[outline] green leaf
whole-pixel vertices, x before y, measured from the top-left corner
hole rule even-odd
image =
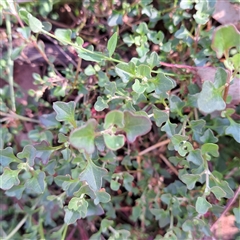
[[[114,151],[119,149],[123,147],[125,142],[124,135],[121,134],[117,135],[111,135],[106,133],[106,134],[103,135],[104,139],[104,141],[106,145],[109,149],[114,150]]]
[[[175,112],[176,113],[181,114],[182,108],[183,108],[185,104],[179,97],[175,95],[171,95],[169,99],[170,109],[171,112]]]
[[[88,154],[92,154],[94,152],[95,148],[94,144],[95,134],[95,130],[97,126],[98,122],[94,119],[90,119],[86,124],[79,128],[78,128],[71,132],[70,136],[69,137],[69,141],[72,146],[78,149],[84,149]]]
[[[51,155],[51,154],[56,150],[52,147],[48,145],[50,144],[45,141],[43,141],[37,144],[34,144],[34,148],[36,149],[36,158],[37,158],[41,159],[43,164],[47,164]]]
[[[226,198],[228,198],[228,199],[233,197],[234,196],[234,192],[233,191],[230,187],[228,183],[229,182],[223,181],[222,181],[219,183],[216,184],[226,193]]]
[[[160,59],[157,53],[156,52],[152,52],[150,56],[147,60],[147,62],[151,69],[155,67],[155,66],[159,66]]]
[[[99,191],[97,192],[96,193],[96,198],[94,200],[94,204],[97,205],[100,203],[106,203],[110,201],[111,199],[111,197],[107,192],[103,191]]]
[[[111,37],[108,42],[107,44],[107,48],[109,53],[109,57],[111,57],[113,54],[116,48],[117,44],[117,41],[118,35],[116,31]]]
[[[115,180],[112,179],[110,183],[110,188],[114,191],[118,191],[121,185],[120,183]]]
[[[209,154],[215,157],[218,157],[219,155],[219,146],[215,144],[211,143],[206,143],[201,146],[201,150],[202,154]]]
[[[165,112],[161,110],[155,109],[153,109],[154,118],[157,126],[159,127],[168,120],[168,114]]]
[[[203,136],[200,137],[201,142],[204,143],[214,143],[218,142],[218,138],[214,136],[213,131],[211,129],[207,129],[204,133]]]
[[[219,27],[214,31],[212,41],[212,46],[211,44],[212,49],[216,52],[217,57],[220,58],[224,55],[227,59],[229,55],[229,50],[234,47],[239,47],[239,42],[240,34],[236,27],[232,24],[227,24],[229,25],[224,25]]]
[[[182,175],[180,178],[187,186],[188,189],[191,190],[195,187],[196,182],[200,179],[200,175],[192,174],[184,174],[186,175]]]
[[[74,127],[76,126],[75,117],[75,102],[73,101],[68,102],[68,103],[58,101],[53,103],[53,108],[57,114],[56,119],[59,121],[64,121],[68,123],[71,123]]]
[[[54,33],[58,40],[62,42],[63,44],[67,44],[71,42],[71,38],[72,32],[70,29],[61,29],[59,28],[55,30],[55,33]]]
[[[155,92],[157,93],[155,94],[159,94],[163,93],[166,94],[166,92],[170,90],[176,86],[176,85],[175,81],[170,78],[165,76],[164,73],[158,73],[158,74],[152,81],[154,84],[156,88]]]
[[[109,26],[112,27],[118,25],[122,25],[123,23],[123,19],[122,21],[123,16],[122,13],[121,13],[117,11],[113,10],[111,15],[108,19],[108,21],[107,21]]]
[[[240,223],[240,207],[236,208],[233,208],[233,212],[235,216],[235,220],[239,225]]]
[[[25,186],[23,185],[17,185],[19,186],[14,186],[10,189],[5,192],[6,195],[10,197],[16,197],[19,201],[22,197],[22,194],[25,189]]]
[[[104,60],[105,58],[106,57],[102,54],[104,53],[94,51],[93,49],[89,50],[85,50],[83,47],[82,49],[78,49],[78,56],[83,59],[87,61],[100,62]]]
[[[42,31],[43,27],[42,23],[41,22],[41,21],[34,17],[29,13],[28,14],[29,26],[34,33],[38,33]]]
[[[151,70],[149,66],[142,64],[141,64],[137,67],[136,76],[137,77],[143,79],[150,79],[152,77],[151,74]]]
[[[193,162],[194,164],[199,166],[203,164],[204,160],[203,159],[202,154],[200,150],[201,149],[198,149],[194,150],[190,151],[190,152],[187,157],[187,159],[189,162]]]
[[[0,150],[0,162],[3,167],[10,166],[8,165],[12,162],[22,163],[21,162],[13,153],[13,149],[10,147],[8,147],[2,150]]]
[[[109,107],[106,100],[105,100],[100,96],[98,96],[97,100],[94,105],[95,110],[98,111],[102,111],[107,108]]]
[[[230,124],[231,125],[227,127],[225,131],[225,132],[227,135],[231,135],[239,144],[240,142],[240,124],[235,122],[233,119],[229,118]]]
[[[43,125],[46,129],[50,129],[59,128],[61,124],[56,120],[56,114],[57,113],[53,112],[49,114],[44,114],[39,117],[39,120],[42,126]]]
[[[74,224],[77,220],[81,218],[81,213],[77,211],[69,210],[66,206],[64,209],[65,212],[64,221],[67,225]]]
[[[96,74],[96,71],[92,65],[88,65],[87,68],[84,69],[84,73],[88,76],[91,76]]]
[[[223,198],[227,195],[226,194],[220,187],[216,186],[212,187],[210,190],[215,196],[218,200],[222,200],[220,199]]]
[[[126,63],[120,63],[116,65],[115,70],[117,74],[122,80],[125,84],[126,83],[132,78],[135,76],[135,67],[134,63],[130,62],[128,64]]]
[[[37,153],[36,149],[31,145],[26,145],[23,150],[24,151],[20,152],[17,154],[18,158],[22,159],[25,158],[27,159],[28,164],[32,167],[34,165],[34,161]]]
[[[229,58],[229,60],[233,66],[235,71],[235,72],[239,72],[240,68],[240,53],[238,53],[233,56],[234,57]]]
[[[86,181],[90,187],[94,191],[99,191],[102,185],[102,177],[103,177],[107,174],[107,170],[103,168],[97,166],[91,161],[93,160],[88,160],[88,163],[86,167],[82,173],[81,173],[79,177],[81,181]]]
[[[197,101],[199,110],[207,114],[216,111],[220,111],[225,109],[226,105],[226,104],[223,99],[221,89],[218,89],[214,87],[213,83],[210,82],[210,81],[206,81],[203,83],[202,90],[199,94],[198,99]]]
[[[139,116],[132,113],[128,111],[125,111],[124,114],[124,128],[121,130],[124,130],[126,132],[128,141],[132,143],[133,142],[135,141],[138,136],[140,136],[144,135],[150,131],[151,130],[151,126],[152,124],[148,117],[143,116]]]
[[[73,210],[79,212],[81,216],[81,218],[85,218],[87,213],[88,203],[84,198],[81,198],[73,197],[68,204],[68,208],[71,210]]]
[[[164,125],[162,126],[161,131],[163,131],[167,133],[168,137],[172,137],[176,132],[176,130],[177,124],[172,124],[169,119],[168,119]]]
[[[3,173],[0,177],[0,188],[4,190],[6,190],[11,189],[14,185],[18,185],[20,184],[20,180],[18,179],[18,175],[21,170],[11,170],[11,169],[6,167],[6,169],[5,167]]]
[[[137,79],[135,79],[135,82],[132,86],[133,91],[139,94],[140,94],[144,93],[147,87],[147,85],[142,83],[139,83],[141,82]]]
[[[214,83],[213,84],[216,89],[221,87],[225,85],[227,80],[227,72],[222,68],[217,68],[217,70],[215,74],[214,81]]]
[[[31,190],[31,193],[40,194],[42,194],[44,191],[46,186],[45,179],[45,173],[41,171],[37,171],[39,172],[34,172],[34,174],[33,176],[30,180],[26,181],[25,186],[30,192]]]
[[[124,126],[124,113],[120,111],[116,110],[113,110],[106,114],[104,122],[104,129],[107,129],[111,127],[111,126],[115,126],[115,125],[120,128],[123,128]]]
[[[196,210],[198,213],[203,215],[203,214],[207,213],[208,209],[212,207],[212,205],[203,197],[198,197],[196,203]]]

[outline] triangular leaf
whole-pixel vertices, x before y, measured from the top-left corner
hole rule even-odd
[[[135,67],[134,63],[130,62],[128,64],[126,63],[120,63],[116,65],[115,70],[118,75],[119,77],[120,75],[120,77],[124,83],[126,83],[132,78],[135,76]]]
[[[64,121],[68,123],[71,123],[75,128],[76,123],[75,122],[75,102],[73,101],[67,103],[58,101],[53,103],[53,108],[57,114],[56,119],[59,121]]]
[[[18,175],[21,170],[12,170],[9,168],[4,168],[4,172],[3,173],[0,177],[0,188],[4,190],[7,190],[11,188],[15,185],[19,185],[20,184],[20,180],[18,179]]]
[[[26,145],[23,150],[23,151],[18,153],[17,156],[21,159],[26,158],[28,163],[31,167],[34,165],[34,161],[37,153],[36,149],[31,145]]]
[[[10,147],[8,147],[2,150],[0,150],[0,162],[3,167],[10,166],[8,165],[12,162],[16,162],[20,163],[21,162],[13,153],[13,149]]]
[[[92,154],[94,152],[95,148],[94,143],[95,135],[95,131],[97,124],[96,120],[94,119],[90,119],[86,124],[79,128],[78,128],[71,132],[69,139],[70,144],[74,147],[78,149],[84,149],[88,154]]]
[[[222,93],[220,89],[216,89],[212,83],[208,81],[206,81],[203,83],[202,90],[199,94],[197,102],[198,104],[199,110],[207,114],[216,111],[220,111],[225,109],[226,105],[222,97]]]
[[[138,136],[141,136],[147,133],[151,130],[151,126],[152,124],[148,117],[143,116],[139,116],[132,113],[128,111],[125,111],[124,114],[124,126],[123,130],[127,133],[127,138],[130,143],[134,142]]]
[[[198,197],[197,201],[196,202],[196,210],[199,214],[203,214],[207,213],[208,209],[212,207],[212,205],[203,197]]]
[[[88,163],[86,167],[82,173],[81,173],[79,177],[81,181],[86,181],[88,184],[93,190],[94,191],[98,191],[101,189],[102,183],[102,177],[103,177],[107,174],[107,170],[103,168],[97,166],[91,161],[93,160],[88,160]]]

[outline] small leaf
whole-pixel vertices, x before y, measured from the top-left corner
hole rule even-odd
[[[229,50],[234,47],[238,47],[239,46],[239,42],[240,34],[236,27],[232,24],[228,24],[230,25],[224,25],[217,28],[215,30],[213,34],[212,43],[211,48],[215,51],[218,58],[221,58],[223,54],[224,54],[227,59],[229,55]]]
[[[235,219],[238,224],[240,224],[240,207],[236,208],[233,208],[233,212],[235,216]]]
[[[100,203],[106,203],[110,201],[111,199],[111,197],[107,192],[103,191],[99,191],[97,192],[96,193],[96,198],[94,200],[94,204],[97,205]]]
[[[71,38],[72,32],[70,29],[61,29],[59,28],[55,30],[55,35],[59,41],[61,41],[63,44],[67,44],[71,42]]]
[[[42,125],[47,129],[51,129],[58,128],[62,125],[56,120],[56,114],[57,113],[53,112],[49,114],[44,114],[39,117],[39,120],[41,124]]]
[[[156,88],[155,92],[157,93],[155,94],[159,94],[163,93],[166,94],[166,92],[170,90],[176,86],[176,85],[175,81],[170,78],[165,76],[163,73],[159,73],[152,81],[154,84]]]
[[[118,35],[116,31],[111,37],[108,42],[107,44],[107,48],[109,53],[109,57],[111,57],[113,54],[116,48],[117,44],[117,41]]]
[[[133,91],[139,94],[140,94],[144,93],[147,87],[147,85],[145,84],[140,83],[138,79],[135,79],[135,82],[132,86]]]
[[[91,50],[86,51],[83,47],[82,49],[78,49],[78,56],[83,59],[87,61],[100,62],[104,60],[105,56],[104,57],[103,53],[94,51],[93,49]]]
[[[14,185],[18,185],[20,184],[20,180],[18,179],[18,175],[21,170],[12,170],[9,168],[4,168],[4,172],[3,173],[0,177],[0,188],[4,190],[6,190],[11,189]]]
[[[98,96],[97,101],[96,103],[95,101],[94,107],[96,111],[102,111],[107,108],[109,107],[106,100],[105,100],[100,96]]]
[[[12,162],[16,162],[21,163],[21,162],[13,153],[13,149],[10,147],[8,147],[2,150],[0,150],[0,162],[3,167],[10,166],[8,165]]]
[[[114,191],[118,191],[121,185],[121,184],[117,182],[117,181],[112,179],[110,183],[110,188]]]
[[[85,125],[79,128],[78,128],[71,132],[69,139],[70,144],[74,147],[78,149],[84,149],[88,154],[92,154],[94,152],[95,148],[94,143],[95,135],[95,131],[97,124],[96,120],[94,119],[90,119]]]
[[[26,158],[28,163],[31,167],[34,165],[34,161],[37,153],[36,149],[31,145],[26,145],[23,150],[23,151],[18,153],[17,156],[21,159]]]
[[[41,21],[34,17],[29,13],[28,12],[29,25],[31,29],[34,33],[38,33],[42,31],[43,27],[42,23],[41,22]]]
[[[196,182],[200,179],[200,176],[195,174],[186,174],[181,176],[181,180],[186,184],[188,189],[191,190],[195,187]]]
[[[161,131],[163,131],[167,133],[168,137],[172,137],[176,132],[176,130],[177,124],[172,124],[168,119],[165,124],[162,126]]]
[[[227,127],[225,131],[225,132],[227,135],[231,135],[239,144],[240,142],[240,124],[235,122],[233,119],[229,118],[230,122],[230,126]]]
[[[53,103],[53,108],[57,114],[56,119],[59,121],[64,121],[68,123],[71,123],[75,128],[76,123],[75,122],[75,102],[73,101],[67,103],[58,101]]]
[[[10,189],[5,192],[6,195],[10,197],[16,197],[19,201],[22,197],[22,194],[25,189],[25,186],[23,185],[17,185],[19,186],[14,186]]]
[[[45,142],[47,141],[43,141],[37,144],[33,145],[36,150],[36,158],[37,158],[41,159],[43,164],[47,164],[51,155],[55,150],[53,147],[49,146],[49,143]]]
[[[202,154],[209,154],[215,157],[218,157],[219,155],[219,150],[218,152],[219,147],[218,145],[211,143],[206,143],[201,146],[201,150]]]
[[[81,181],[86,181],[90,187],[91,189],[92,187],[93,191],[98,191],[101,189],[102,183],[102,177],[103,177],[107,174],[107,170],[103,168],[97,166],[91,161],[93,160],[88,160],[88,163],[86,167],[82,173],[81,173],[79,177]]]
[[[226,198],[228,198],[228,199],[233,197],[234,196],[234,192],[233,191],[230,187],[228,183],[229,182],[223,181],[222,181],[219,183],[216,184],[226,193]]]
[[[124,136],[120,134],[121,135],[116,135],[104,134],[103,137],[104,137],[104,141],[106,145],[109,149],[114,150],[114,151],[119,149],[123,147],[125,142]]]
[[[33,177],[30,180],[26,181],[25,186],[27,189],[31,191],[31,193],[39,194],[43,194],[44,191],[46,186],[45,179],[45,173],[41,171],[37,171],[39,172],[35,172]]]
[[[213,83],[215,88],[219,88],[225,85],[227,80],[227,72],[222,68],[217,68],[217,70],[214,77],[214,83]]]
[[[71,210],[73,210],[79,212],[81,216],[81,218],[85,218],[87,213],[88,203],[84,198],[81,198],[73,197],[68,204],[68,208]]]
[[[126,83],[132,78],[135,76],[135,67],[134,63],[130,62],[128,64],[126,63],[120,63],[116,65],[115,70],[117,74],[122,80],[125,84]]]
[[[114,10],[112,13],[112,15],[108,18],[108,22],[107,20],[109,26],[112,27],[112,26],[121,25],[123,24],[123,19],[122,21],[123,15],[119,12]]]
[[[218,142],[218,138],[214,136],[213,131],[211,129],[207,129],[204,133],[204,135],[200,137],[201,142],[206,143],[214,143]]]
[[[144,64],[140,64],[137,68],[136,75],[136,77],[144,79],[145,78],[149,79],[153,76],[151,76],[151,71],[150,67]]]
[[[159,127],[168,120],[168,114],[165,112],[161,110],[155,109],[153,109],[154,118],[157,126]]]
[[[226,105],[226,104],[223,99],[221,90],[215,88],[213,84],[214,83],[208,82],[210,81],[206,81],[203,83],[202,90],[199,94],[198,99],[197,101],[199,110],[207,114],[216,111],[220,111],[225,109]]]
[[[199,166],[203,164],[204,161],[200,150],[198,149],[194,150],[190,151],[190,152],[187,157],[187,159],[189,162],[193,162],[195,164]]]
[[[132,113],[128,111],[125,111],[124,114],[124,126],[123,130],[127,133],[127,138],[130,143],[134,142],[138,136],[141,136],[147,133],[151,130],[151,126],[152,124],[148,117],[143,116],[139,116]]]
[[[124,116],[123,112],[117,110],[113,110],[106,114],[104,122],[104,129],[106,129],[110,128],[110,127],[115,125],[120,128],[123,128],[124,126]]]
[[[215,196],[218,200],[222,200],[220,199],[226,196],[226,194],[220,187],[216,186],[212,187],[210,190]]]
[[[80,212],[75,211],[71,210],[69,210],[66,206],[64,209],[65,212],[64,221],[67,225],[74,224],[77,220],[81,218],[81,216]]]
[[[207,213],[208,209],[212,207],[212,205],[203,197],[198,197],[197,201],[196,202],[196,210],[199,214],[203,214]]]

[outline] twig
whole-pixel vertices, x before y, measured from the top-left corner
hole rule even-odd
[[[240,193],[240,186],[239,186],[234,195],[233,198],[232,198],[229,200],[225,209],[221,215],[213,224],[210,229],[211,231],[212,232],[213,232],[215,227],[222,217],[224,217],[224,215],[228,212],[230,208],[236,200],[238,196]]]
[[[231,74],[230,70],[227,70],[227,81],[226,81],[224,93],[223,98],[224,102],[226,102],[228,94],[229,89],[232,76],[232,72]]]
[[[155,149],[165,145],[169,143],[171,141],[168,139],[166,140],[165,140],[153,145],[150,147],[142,151],[137,155],[140,156],[141,156]]]
[[[40,123],[40,121],[35,119],[30,118],[19,115],[13,112],[9,113],[5,113],[0,111],[0,115],[4,116],[8,118],[18,119],[21,120],[30,122],[39,123]]]
[[[16,110],[16,106],[15,99],[14,87],[13,72],[13,63],[14,65],[12,58],[11,60],[12,50],[12,38],[11,25],[10,16],[8,15],[6,15],[6,28],[8,39],[8,47],[7,62],[8,64],[7,69],[8,77],[8,81],[10,88],[10,97],[11,101],[12,109],[15,113]]]
[[[198,67],[188,66],[189,65],[174,64],[162,62],[159,63],[163,66],[174,68],[179,68],[184,69],[182,68],[190,70],[195,72],[197,68]]]
[[[168,160],[163,154],[158,155],[160,156],[160,157],[169,168],[174,172],[177,177],[178,175],[178,171],[177,170]]]

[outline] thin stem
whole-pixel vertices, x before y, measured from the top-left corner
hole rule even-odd
[[[169,168],[174,172],[177,177],[178,175],[178,171],[177,170],[168,160],[163,154],[158,155],[160,156],[160,157]]]
[[[151,151],[155,150],[155,149],[165,145],[169,143],[171,141],[168,139],[157,143],[146,149],[140,152],[138,155],[141,156]]]
[[[68,228],[68,227],[67,223],[64,227],[64,228],[61,240],[65,240]]]
[[[222,217],[224,217],[227,212],[228,212],[230,208],[236,200],[238,196],[240,193],[240,186],[239,186],[234,195],[232,199],[229,200],[225,209],[221,215],[213,224],[210,229],[213,232],[215,228],[215,227]]]
[[[42,226],[43,219],[40,219],[39,224],[39,232],[41,240],[44,240],[45,238],[44,234],[43,225]]]
[[[11,232],[11,233],[3,239],[7,240],[14,239],[12,238],[22,226],[26,221],[29,216],[28,213],[18,224]],[[36,207],[38,203],[38,202],[30,209],[33,210],[36,208]]]
[[[8,15],[6,15],[6,28],[8,39],[8,45],[7,64],[8,81],[10,88],[10,97],[11,101],[12,109],[15,113],[16,109],[15,97],[14,88],[13,71],[13,64],[14,64],[11,58],[12,52],[12,38],[11,25],[10,16]]]
[[[40,125],[40,121],[35,119],[33,119],[19,115],[13,112],[9,113],[5,113],[1,111],[0,110],[0,115],[10,118],[18,119],[21,120],[30,122],[39,123]]]

